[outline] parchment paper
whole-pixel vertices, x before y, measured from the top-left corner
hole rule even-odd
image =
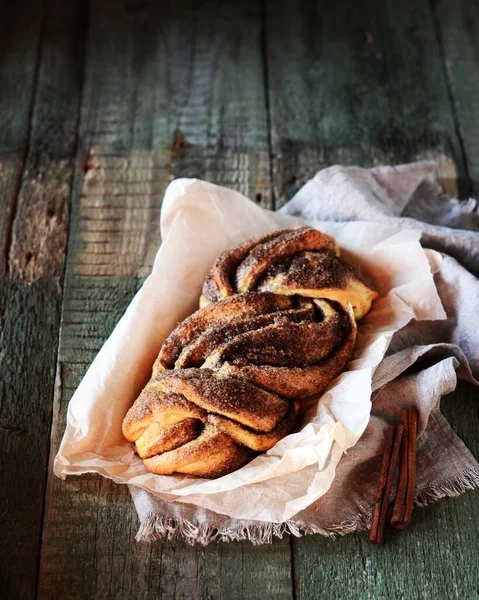
[[[437,293],[430,266],[441,260],[437,252],[422,250],[419,230],[401,231],[390,225],[363,222],[341,223],[307,221],[263,210],[238,193],[200,180],[178,179],[171,183],[166,192],[161,215],[161,243],[151,273],[93,362],[69,404],[66,430],[54,464],[56,476],[96,472],[119,483],[128,483],[147,490],[161,499],[197,505],[231,517],[281,523],[308,506],[328,491],[341,456],[358,441],[369,420],[372,374],[383,357],[393,334],[411,320],[438,320],[446,317]],[[275,229],[305,223],[335,236],[346,259],[381,296],[369,314],[360,323],[358,341],[353,359],[308,414],[300,431],[283,439],[270,450],[236,472],[215,480],[207,480],[186,476],[160,476],[149,473],[122,435],[121,424],[125,414],[149,378],[152,366],[163,341],[176,324],[196,309],[204,278],[219,252],[249,238]]]

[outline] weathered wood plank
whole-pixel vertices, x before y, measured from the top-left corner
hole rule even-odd
[[[18,149],[22,149],[29,136],[31,104],[38,62],[42,17],[42,13],[33,1],[23,3],[6,3],[1,6],[0,21],[0,54],[2,58],[0,65],[0,82],[2,92],[0,96],[0,153],[9,152]]]
[[[72,174],[71,156],[74,150],[81,84],[81,71],[72,67],[81,64],[81,1],[62,5],[49,1],[44,4],[33,3],[11,4],[0,20],[6,31],[0,37],[5,45],[0,77],[1,148],[16,152],[17,164],[4,175],[7,181],[0,197],[3,226],[2,284],[1,377],[0,381],[1,405],[0,441],[9,459],[3,462],[0,477],[2,545],[0,553],[2,598],[32,598],[35,593],[40,546],[43,503],[49,447],[49,440],[56,355],[60,318],[62,272],[68,224],[68,207]]]
[[[30,115],[36,71],[38,63],[41,22],[41,12],[38,6],[32,2],[21,5],[17,3],[7,3],[0,8],[0,55],[5,58],[0,62],[0,198],[1,205],[0,220],[1,273],[4,278],[7,274],[8,255],[10,247],[12,223],[14,218],[19,187],[23,171],[30,126]]]
[[[366,534],[358,534],[335,540],[326,540],[317,536],[306,537],[294,542],[295,563],[295,582],[299,598],[313,598],[318,596],[348,600],[363,598],[385,599],[394,598],[407,598],[413,600],[433,600],[446,597],[452,599],[476,598],[477,592],[479,566],[477,513],[479,502],[479,491],[475,490],[457,498],[443,500],[429,507],[414,511],[412,528],[398,533],[389,533],[386,541],[382,547],[371,546]],[[477,390],[469,384],[461,383],[457,391],[443,400],[443,411],[455,430],[475,455],[479,456],[477,401]]]
[[[267,50],[271,115],[275,194],[279,205],[287,201],[296,190],[321,167],[336,163],[369,165],[397,163],[422,158],[433,158],[439,161],[445,185],[453,194],[465,175],[460,145],[456,131],[429,5],[425,0],[418,2],[369,1],[329,3],[324,0],[313,1],[286,1],[279,10],[274,2],[267,3],[266,18],[268,45]]]
[[[266,206],[270,205],[268,142],[261,53],[261,17],[254,0],[238,6],[213,0],[199,4],[182,0],[175,3],[106,2],[92,4],[87,58],[86,85],[82,104],[80,153],[85,165],[77,174],[69,241],[53,430],[52,459],[63,432],[67,403],[88,366],[149,271],[159,242],[158,218],[165,185],[175,176],[198,176],[236,188]],[[48,477],[39,592],[40,598],[176,598],[267,597],[290,598],[292,593],[289,543],[274,544],[266,553],[247,544],[213,545],[205,549],[189,547],[180,542],[140,546],[133,540],[138,524],[127,489],[96,477],[70,478],[65,482]]]
[[[193,176],[232,186],[253,199],[260,193],[263,206],[270,202],[267,184],[269,177],[269,163],[260,35],[260,16],[256,1],[248,0],[236,9],[212,0],[199,4],[183,0],[160,5],[130,2],[114,10],[109,2],[95,8],[93,27],[95,31],[89,42],[87,84],[83,105],[82,132],[83,148],[96,154],[140,150],[156,150],[163,166],[157,164],[158,182],[162,186],[174,176]],[[144,155],[137,159],[138,166],[150,157]],[[121,168],[121,158],[111,168]],[[115,163],[115,157],[102,159]]]
[[[0,470],[0,521],[5,542],[0,548],[0,596],[5,597],[21,596],[34,590],[36,554],[38,543],[38,512],[36,522],[28,523],[23,516],[17,524],[13,518],[19,501],[25,503],[25,493],[29,481],[20,482],[18,495],[16,478],[25,468],[21,454],[18,461],[14,453],[31,428],[27,426],[15,408],[15,402],[18,391],[23,391],[24,372],[19,378],[16,362],[23,349],[26,339],[32,338],[32,318],[22,319],[21,329],[17,327],[18,317],[26,307],[30,316],[32,310],[44,313],[40,306],[32,306],[22,286],[14,286],[8,281],[9,259],[13,226],[24,167],[30,124],[30,113],[33,102],[35,77],[38,63],[41,22],[41,11],[31,3],[23,5],[3,5],[0,10],[0,53],[4,58],[0,64],[0,178],[0,245],[1,249],[0,268],[0,370],[2,374],[0,381],[0,438],[6,454],[10,459]],[[33,562],[28,558],[31,549]],[[36,528],[32,533],[31,524]],[[35,484],[31,493],[35,494]],[[30,418],[34,411],[29,410]]]
[[[432,19],[427,2],[368,2],[312,3],[290,1],[279,12],[273,3],[268,3],[267,20],[269,90],[274,161],[274,188],[280,204],[320,167],[337,162],[367,166],[378,162],[395,163],[426,157],[439,158],[449,190],[456,189],[455,174],[465,177],[461,148],[449,99]],[[478,544],[477,528],[474,523],[479,497],[478,491],[453,500],[446,500],[426,509],[415,511],[413,528],[396,536],[379,549],[370,545],[365,534],[332,541],[316,536],[292,540],[295,590],[298,598],[326,597],[331,598],[463,598],[477,596]],[[472,406],[477,399],[477,391],[463,383],[448,405],[446,414],[455,429],[475,454],[479,454],[476,432],[479,424],[477,413]]]
[[[479,13],[477,4],[461,0],[440,0],[433,3],[433,8],[436,18],[439,38],[442,48],[445,67],[452,95],[458,126],[464,147],[468,175],[471,182],[471,191],[476,197],[479,193],[479,37]]]

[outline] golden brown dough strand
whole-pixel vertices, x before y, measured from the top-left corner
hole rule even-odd
[[[204,477],[219,477],[239,468],[252,458],[253,454],[251,450],[244,446],[236,443],[232,438],[209,423],[196,439],[175,449],[144,460],[145,467],[154,473],[165,475],[177,472]]]
[[[294,255],[280,261],[268,269],[257,287],[258,291],[271,292],[282,295],[291,296],[298,295],[313,298],[329,299],[340,303],[344,306],[351,304],[356,319],[360,320],[369,311],[371,304],[377,297],[377,293],[367,287],[359,280],[354,271],[344,260],[327,251],[307,252]]]
[[[236,261],[226,259],[235,249],[227,251],[219,257],[205,282],[199,306],[205,306],[222,298],[231,296],[238,292],[265,291],[288,296],[299,295],[312,298],[326,298],[339,302],[345,307],[348,303],[352,304],[357,321],[367,313],[378,294],[362,283],[354,271],[339,255],[339,248],[333,237],[308,227],[302,227],[274,232],[274,237],[265,236],[248,242],[242,246],[243,250],[236,257]]]
[[[187,344],[196,339],[198,335],[208,329],[236,321],[242,318],[248,318],[291,308],[294,304],[293,299],[272,293],[238,295],[224,302],[213,303],[199,310],[179,324],[165,341],[160,351],[155,369],[171,369],[179,356],[183,347]]]
[[[266,451],[297,428],[302,399],[321,395],[344,368],[353,354],[357,331],[356,321],[367,313],[377,294],[362,283],[353,270],[339,256],[339,250],[334,238],[308,227],[273,231],[220,254],[205,282],[201,303],[205,305],[176,327],[164,343],[154,365],[151,379],[128,412],[123,423],[123,433],[135,446],[147,469],[157,474],[181,473],[204,477],[218,477],[238,469],[260,452]]]
[[[210,369],[193,369],[175,370],[164,373],[156,380],[164,393],[180,394],[190,401],[208,412],[225,416],[260,431],[271,431],[288,411],[288,402],[282,398],[255,386],[245,379],[237,379],[233,377],[226,377],[217,372]]]
[[[296,427],[300,408],[300,401],[292,401],[288,415],[270,432],[266,433],[259,433],[243,426],[238,423],[214,414],[208,415],[208,422],[212,424],[225,433],[229,435],[237,442],[255,451],[262,452],[268,450],[289,433]]]

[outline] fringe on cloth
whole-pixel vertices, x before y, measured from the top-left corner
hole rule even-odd
[[[419,507],[425,507],[445,497],[456,497],[468,491],[475,489],[479,487],[479,468],[472,468],[474,469],[465,470],[446,480],[435,484],[419,492],[415,498],[415,505]]]
[[[370,523],[371,515],[370,511],[358,515],[352,520],[329,528],[293,521],[287,521],[283,523],[271,523],[263,522],[237,526],[227,526],[223,528],[219,528],[206,524],[195,524],[190,521],[162,517],[156,513],[150,513],[142,523],[135,538],[139,542],[163,541],[181,538],[191,545],[197,544],[206,545],[214,541],[221,541],[225,542],[246,540],[255,545],[270,544],[275,537],[280,538],[287,534],[297,537],[313,534],[319,534],[330,538],[367,529]]]
[[[222,528],[218,528],[207,524],[196,524],[190,521],[162,517],[156,513],[150,513],[142,523],[135,538],[139,542],[149,542],[182,539],[191,545],[199,544],[204,546],[215,541],[221,541],[225,542],[246,540],[255,545],[270,544],[275,537],[280,538],[287,534],[297,537],[313,534],[319,534],[331,538],[365,530],[370,527],[371,519],[371,508],[357,514],[352,520],[330,527],[324,527],[291,520],[279,524],[262,522],[236,526],[228,525]],[[415,506],[424,507],[444,497],[454,497],[479,487],[479,469],[474,468],[460,473],[454,477],[420,491],[415,498]]]

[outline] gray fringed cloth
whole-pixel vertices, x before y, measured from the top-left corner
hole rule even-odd
[[[298,536],[308,533],[317,533],[329,536],[363,530],[369,526],[381,462],[385,432],[390,422],[396,420],[402,405],[416,404],[419,412],[419,436],[417,450],[417,479],[415,506],[424,506],[446,496],[454,496],[479,486],[479,464],[449,426],[439,409],[440,398],[455,389],[458,376],[476,384],[479,376],[479,328],[476,323],[479,312],[479,283],[476,277],[479,271],[479,216],[474,199],[463,202],[446,197],[437,182],[435,163],[422,162],[392,167],[380,167],[368,170],[355,167],[335,166],[319,171],[280,212],[308,219],[342,221],[365,220],[389,223],[402,228],[422,230],[422,245],[441,252],[442,260],[434,281],[449,319],[442,321],[411,322],[394,336],[384,359],[374,374],[372,414],[367,429],[359,441],[339,463],[334,481],[328,493],[290,520],[281,524],[237,520],[189,504],[161,501],[139,488],[130,487],[141,524],[137,540],[169,539],[179,536],[192,543],[206,544],[213,540],[248,540],[258,544],[271,542],[273,536],[282,536],[285,532]]]

